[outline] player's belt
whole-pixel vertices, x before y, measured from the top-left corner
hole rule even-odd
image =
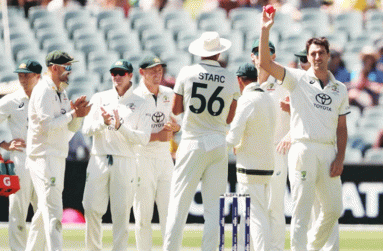
[[[275,170],[259,170],[249,169],[241,168],[237,168],[237,173],[241,173],[249,175],[272,175],[274,171]]]

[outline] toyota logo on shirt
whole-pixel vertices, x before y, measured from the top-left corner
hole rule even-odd
[[[152,121],[156,123],[159,123],[164,121],[165,117],[165,115],[161,112],[155,112],[152,117]]]
[[[317,102],[322,105],[330,105],[332,102],[332,100],[330,96],[326,94],[322,93],[320,93],[315,96],[317,97],[315,97]]]

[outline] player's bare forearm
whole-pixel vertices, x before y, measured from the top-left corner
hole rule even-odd
[[[344,161],[347,142],[347,132],[346,117],[345,115],[343,116],[339,116],[338,122],[337,133],[336,131],[337,137],[337,153],[335,159],[331,165],[330,174],[331,177],[335,177],[341,175],[343,171],[343,163]]]
[[[180,94],[175,94],[174,96],[172,108],[172,111],[174,115],[178,115],[184,112],[183,101],[183,96],[179,95]]]
[[[232,104],[231,102],[230,108],[226,121],[227,124],[229,124],[233,121],[235,114],[237,106],[237,100],[234,100],[233,98]]]

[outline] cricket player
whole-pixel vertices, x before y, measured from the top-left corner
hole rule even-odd
[[[27,237],[26,220],[30,202],[35,212],[37,209],[37,196],[34,190],[29,170],[25,167],[26,154],[25,150],[26,146],[28,122],[28,110],[29,100],[33,89],[40,79],[42,68],[39,62],[32,60],[22,60],[14,72],[18,74],[19,81],[21,88],[13,93],[7,95],[0,99],[0,123],[7,121],[13,139],[9,142],[3,141],[0,143],[0,147],[11,152],[11,158],[15,165],[15,173],[19,178],[20,186],[20,190],[16,193],[9,196],[9,228],[8,232],[10,249],[13,251],[24,251],[27,243]],[[45,241],[35,242],[34,250],[43,249]],[[32,221],[33,228],[36,221]]]
[[[62,250],[62,228],[61,223],[63,207],[62,202],[62,196],[65,168],[65,159],[68,155],[69,141],[75,132],[81,127],[82,117],[86,116],[90,109],[85,96],[78,98],[74,103],[69,100],[64,88],[68,83],[68,79],[74,59],[67,53],[60,51],[53,51],[46,56],[46,63],[48,71],[34,88],[29,102],[28,115],[27,156],[26,165],[30,172],[34,188],[38,198],[38,209],[41,213],[36,221],[43,222],[47,245],[48,250]],[[33,250],[33,240],[32,236],[35,230],[31,230],[29,236],[26,250]]]
[[[189,47],[189,53],[201,57],[201,61],[196,64],[182,68],[177,78],[174,90],[175,94],[172,111],[176,115],[183,113],[182,132],[181,142],[177,151],[176,163],[172,179],[169,205],[164,246],[165,251],[176,251],[181,250],[182,235],[189,209],[197,187],[201,180],[202,186],[202,196],[204,208],[204,216],[205,222],[201,250],[206,251],[215,250],[218,246],[219,224],[219,196],[226,191],[228,168],[228,156],[225,137],[226,133],[226,127],[233,119],[239,94],[239,89],[233,74],[221,67],[217,61],[221,53],[230,48],[231,42],[220,37],[217,32],[204,32],[201,37],[192,42]]]
[[[324,38],[312,38],[306,42],[307,57],[312,67],[307,71],[283,67],[271,60],[268,42],[270,29],[273,25],[275,13],[269,15],[263,9],[259,52],[260,60],[260,66],[277,79],[283,82],[281,84],[290,92],[291,112],[291,137],[292,145],[288,155],[289,177],[292,189],[293,211],[291,225],[291,250],[318,250],[323,247],[342,212],[342,189],[340,177],[343,170],[343,164],[347,139],[347,133],[346,116],[349,112],[349,107],[347,91],[345,85],[337,81],[327,68],[328,61],[330,57],[328,41]],[[313,202],[317,194],[321,207],[320,217],[316,222],[313,230],[308,238],[307,233]]]
[[[133,68],[130,62],[122,59],[113,63],[110,69],[113,85],[113,89],[97,93],[91,99],[92,108],[89,114],[85,119],[82,131],[85,135],[93,137],[93,141],[90,158],[87,169],[87,175],[83,199],[86,223],[86,233],[85,242],[87,250],[95,251],[102,250],[102,216],[106,213],[109,199],[113,224],[113,250],[127,250],[128,242],[128,231],[130,212],[132,206],[137,183],[136,170],[136,154],[134,150],[135,145],[145,145],[150,141],[151,125],[151,117],[153,108],[147,100],[133,93],[133,89],[131,80],[133,76]]]
[[[139,72],[142,78],[139,85],[134,91],[134,93],[149,100],[155,109],[151,115],[151,133],[150,142],[145,146],[139,146],[138,155],[138,166],[137,170],[138,184],[133,207],[135,217],[137,250],[142,251],[148,251],[152,250],[152,231],[151,224],[155,201],[157,206],[162,235],[164,236],[168,209],[169,198],[171,179],[174,166],[170,151],[170,141],[173,137],[174,133],[179,131],[180,127],[172,116],[171,103],[173,99],[174,93],[171,88],[160,85],[166,65],[161,59],[155,56],[147,56],[141,60]]]
[[[250,216],[250,228],[251,250],[262,251],[267,251],[271,250],[272,243],[270,223],[271,217],[269,213],[270,180],[274,171],[275,148],[274,143],[274,138],[276,115],[274,102],[270,94],[262,89],[258,81],[258,73],[253,64],[245,63],[240,66],[236,73],[239,85],[242,95],[239,99],[235,116],[230,126],[230,130],[226,138],[228,146],[235,147],[237,159],[236,163],[237,173],[237,178],[239,185],[239,190],[241,194],[249,194],[251,199]]]
[[[321,250],[322,251],[335,251],[339,250],[339,224],[337,221],[333,228],[332,232],[329,238],[324,246]],[[299,64],[300,68],[304,70],[308,70],[311,66],[307,59],[307,53],[306,49],[294,54],[296,56],[299,58]],[[320,212],[320,205],[319,200],[316,196],[313,206],[311,222],[312,222],[311,226],[314,227],[315,223],[319,216]]]
[[[253,42],[252,49],[251,58],[257,69],[259,74],[258,79],[262,89],[269,93],[272,97],[276,114],[275,136],[274,140],[275,162],[274,172],[270,180],[269,186],[270,190],[268,209],[270,217],[271,237],[271,243],[270,250],[274,250],[283,251],[285,244],[285,231],[286,227],[284,209],[284,198],[286,186],[288,168],[287,153],[290,145],[289,134],[288,134],[290,127],[290,116],[280,108],[280,102],[283,102],[289,95],[288,91],[280,85],[276,79],[259,66],[259,38]],[[270,51],[272,60],[274,61],[276,57],[276,52],[274,44],[270,40],[268,44]]]

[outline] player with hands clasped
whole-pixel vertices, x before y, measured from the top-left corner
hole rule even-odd
[[[73,135],[81,126],[83,117],[87,115],[90,109],[85,96],[80,97],[73,103],[69,100],[65,90],[68,82],[71,71],[72,63],[77,62],[68,54],[61,51],[51,51],[46,58],[46,63],[48,71],[34,88],[29,102],[28,115],[27,156],[26,165],[30,172],[34,188],[38,198],[38,211],[33,217],[37,225],[36,229],[32,228],[30,230],[26,250],[36,250],[33,246],[36,240],[36,234],[45,231],[46,242],[48,250],[62,250],[62,227],[61,223],[63,207],[62,202],[62,194],[64,182],[65,164],[65,160],[68,154],[69,142]],[[44,241],[40,239],[36,241]]]
[[[160,85],[163,78],[165,63],[159,58],[155,56],[147,56],[141,60],[139,72],[142,77],[138,87],[134,91],[134,93],[149,100],[155,108],[151,116],[151,135],[149,144],[145,146],[138,146],[138,166],[137,170],[138,184],[133,207],[134,211],[136,226],[136,234],[137,250],[142,251],[148,251],[152,249],[152,231],[151,224],[155,201],[157,206],[162,235],[164,236],[168,209],[169,198],[171,179],[174,166],[172,157],[169,150],[170,146],[169,142],[172,138],[174,133],[179,131],[180,127],[172,116],[171,105],[174,94],[173,89]]]
[[[87,250],[95,251],[102,250],[102,216],[106,213],[109,199],[113,224],[113,250],[127,250],[128,242],[128,231],[130,212],[132,206],[137,183],[136,170],[136,156],[134,148],[137,144],[145,145],[149,142],[151,130],[151,117],[153,108],[147,100],[134,94],[131,80],[133,76],[133,68],[130,62],[122,59],[115,62],[110,69],[113,85],[113,89],[97,93],[91,99],[92,108],[89,114],[85,119],[82,132],[86,135],[93,137],[93,141],[90,158],[87,169],[86,181],[83,199],[86,223],[86,233],[85,242]]]
[[[234,116],[237,100],[239,96],[239,90],[234,74],[221,67],[217,60],[220,54],[230,48],[231,42],[220,37],[217,32],[204,32],[201,37],[191,43],[188,52],[201,57],[201,61],[196,64],[182,68],[177,78],[174,90],[175,94],[172,111],[176,115],[184,113],[182,124],[182,139],[177,151],[177,157],[172,179],[168,214],[166,226],[166,232],[164,244],[164,250],[169,251],[181,250],[183,230],[192,200],[199,182],[202,183],[202,196],[204,208],[204,219],[205,219],[201,250],[206,251],[216,250],[218,246],[219,226],[219,196],[226,191],[228,170],[228,156],[225,137],[227,124],[230,124]]]
[[[4,140],[0,143],[0,147],[11,152],[10,156],[15,165],[15,172],[19,179],[21,189],[17,193],[9,195],[9,244],[11,250],[25,250],[27,242],[27,238],[26,219],[30,202],[36,212],[37,208],[37,196],[34,190],[29,170],[25,167],[26,153],[25,149],[26,147],[28,120],[28,111],[29,99],[33,89],[40,79],[42,68],[39,62],[32,60],[22,60],[15,71],[18,75],[19,81],[21,88],[14,92],[5,96],[0,99],[0,123],[6,120],[9,126],[13,139],[8,142]],[[34,243],[37,245],[41,244],[41,246],[34,246],[35,250],[43,249],[44,241]],[[33,228],[36,221],[32,221]]]
[[[290,132],[292,144],[288,155],[289,177],[292,189],[293,210],[291,225],[291,250],[318,250],[323,247],[332,231],[334,225],[342,213],[342,189],[340,177],[343,170],[343,164],[347,139],[347,133],[346,116],[349,112],[349,107],[347,91],[345,85],[336,80],[328,70],[328,61],[330,57],[329,46],[327,38],[313,38],[308,40],[306,44],[307,58],[312,67],[307,71],[283,67],[271,60],[268,44],[270,30],[274,22],[275,12],[270,15],[263,11],[262,16],[260,43],[260,66],[277,79],[283,82],[280,84],[290,92],[291,118]],[[312,206],[317,194],[321,207],[321,214],[309,236],[307,234]]]
[[[260,85],[257,81],[258,77],[257,69],[251,63],[245,63],[239,67],[236,73],[242,96],[239,98],[235,116],[230,126],[230,129],[226,139],[228,146],[236,148],[237,162],[236,160],[237,178],[239,185],[239,190],[241,194],[249,194],[251,199],[250,214],[250,228],[251,250],[262,251],[274,250],[271,243],[272,239],[270,221],[271,223],[271,215],[269,212],[270,188],[270,180],[274,171],[274,165],[275,153],[274,140],[276,113],[273,99],[269,93],[262,90]]]

